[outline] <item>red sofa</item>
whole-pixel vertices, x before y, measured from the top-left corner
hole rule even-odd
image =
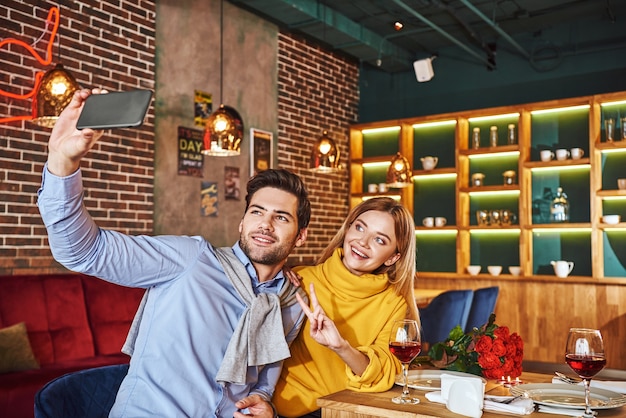
[[[33,417],[34,396],[39,389],[52,379],[73,371],[114,364],[128,363],[129,358],[120,351],[144,291],[140,289],[122,287],[85,275],[69,273],[65,274],[10,276],[0,276],[0,330],[24,321],[32,351],[40,367],[28,370],[0,373],[0,417],[7,418]]]

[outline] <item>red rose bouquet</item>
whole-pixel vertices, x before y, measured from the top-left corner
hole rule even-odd
[[[450,333],[446,341],[434,344],[428,352],[431,363],[435,366],[443,369],[471,373],[489,379],[514,378],[520,376],[522,372],[523,342],[520,336],[516,333],[511,334],[508,327],[495,325],[495,315],[491,314],[488,323],[479,328],[474,328],[470,333],[464,333],[460,326],[455,327]]]

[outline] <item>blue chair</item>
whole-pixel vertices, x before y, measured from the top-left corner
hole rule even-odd
[[[495,307],[500,288],[497,285],[492,287],[482,288],[474,291],[474,295],[466,327],[465,328],[465,332],[470,332],[474,327],[478,328],[487,323],[490,315],[495,311]]]
[[[437,296],[424,308],[420,309],[420,316],[422,328],[422,344],[427,343],[429,347],[438,342],[444,341],[448,336],[451,330],[458,325],[464,330],[466,326],[473,297],[473,290],[450,290],[442,293]]]
[[[46,384],[35,396],[35,418],[71,418],[76,417],[107,418],[114,402],[121,383],[128,371],[128,364],[122,364],[88,369],[64,375],[53,380]]]

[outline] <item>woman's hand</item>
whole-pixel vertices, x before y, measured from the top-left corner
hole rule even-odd
[[[299,294],[296,294],[296,298],[309,320],[310,326],[310,335],[316,342],[333,350],[338,350],[348,344],[338,331],[334,323],[325,313],[323,309],[319,304],[316,295],[313,284],[310,284],[310,296],[312,309],[307,305]]]
[[[296,287],[298,287],[301,285],[302,277],[295,272],[289,267],[285,265],[284,267],[283,265],[283,272],[284,276]]]

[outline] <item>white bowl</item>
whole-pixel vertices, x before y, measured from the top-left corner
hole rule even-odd
[[[621,179],[617,179],[618,190],[619,189],[621,190],[626,189],[626,178],[619,178]]]
[[[605,215],[603,216],[602,217],[602,222],[606,224],[617,224],[620,222],[621,218],[621,216],[619,215]]]
[[[519,276],[521,272],[521,267],[519,266],[509,266],[508,269],[510,274],[514,276]]]
[[[468,267],[467,265],[467,270],[471,276],[475,276],[478,275],[481,269],[481,266],[479,265],[469,265]]]
[[[492,276],[497,276],[501,273],[502,269],[502,266],[488,266],[487,268],[489,272]]]

